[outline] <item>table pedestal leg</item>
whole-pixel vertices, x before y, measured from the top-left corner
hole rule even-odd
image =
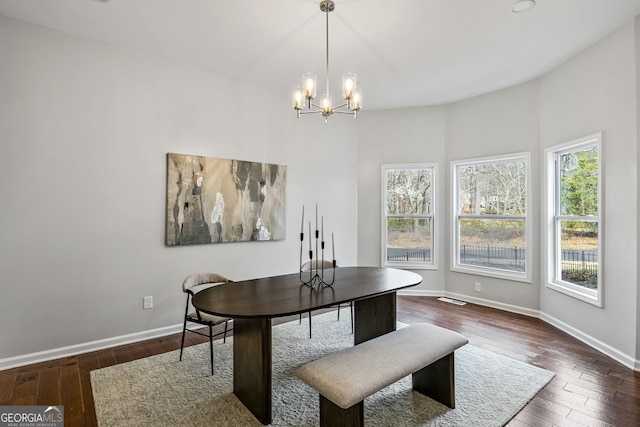
[[[233,346],[233,359],[234,363],[233,370],[234,393],[238,398],[252,413],[261,423],[266,425],[272,422],[272,328],[270,319],[261,318],[259,319],[234,319]]]
[[[389,332],[396,330],[396,293],[394,292],[378,296],[354,301],[354,308],[355,329],[354,333],[354,345],[358,344]]]

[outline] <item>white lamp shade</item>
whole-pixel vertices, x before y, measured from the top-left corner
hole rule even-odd
[[[347,73],[343,75],[342,84],[342,94],[343,98],[347,100],[352,99],[357,89],[357,75],[353,73]]]
[[[331,98],[329,94],[323,94],[319,100],[319,104],[323,112],[328,112],[332,111],[332,107]]]
[[[316,96],[317,86],[317,77],[315,73],[304,73],[302,79],[303,77],[303,88],[305,97],[313,100]]]
[[[305,99],[302,88],[303,87],[297,86],[293,89],[292,94],[292,105],[294,109],[302,109],[304,105],[304,97]]]
[[[351,106],[352,111],[357,111],[361,109],[362,105],[362,89],[363,88],[359,87],[356,92],[355,92],[351,101],[350,100]]]

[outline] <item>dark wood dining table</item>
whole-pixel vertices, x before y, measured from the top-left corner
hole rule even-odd
[[[270,424],[272,420],[272,318],[298,314],[343,303],[354,302],[354,345],[392,331],[396,329],[396,291],[422,283],[422,276],[409,271],[390,268],[368,267],[342,267],[334,269],[325,269],[322,273],[325,281],[329,282],[335,276],[332,286],[308,286],[301,283],[301,279],[309,279],[309,273],[298,273],[241,281],[215,286],[197,293],[192,300],[194,306],[202,312],[233,318],[233,392],[262,424]]]

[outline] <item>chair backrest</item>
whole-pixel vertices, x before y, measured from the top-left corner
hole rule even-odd
[[[333,268],[333,262],[329,260],[323,260],[325,261],[315,259],[311,261],[308,261],[301,266],[300,269],[301,271],[305,272],[309,271],[313,269],[315,270],[325,268],[323,269],[328,269]]]
[[[214,284],[227,283],[231,281],[224,276],[216,273],[192,273],[185,278],[182,284],[182,290],[186,293],[190,291],[193,287],[206,284]]]

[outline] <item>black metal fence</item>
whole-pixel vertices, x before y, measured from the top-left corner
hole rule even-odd
[[[426,262],[431,261],[431,248],[414,248],[410,249],[400,248],[387,248],[387,261],[422,262]]]
[[[508,247],[499,247],[487,245],[462,245],[460,249],[460,263],[516,271],[525,271],[525,252],[524,248]],[[597,286],[598,262],[598,253],[594,250],[562,250],[562,279],[588,287],[593,287]],[[410,249],[396,248],[387,248],[387,261],[412,262],[423,262],[431,260],[431,248],[414,248]]]
[[[563,280],[593,289],[597,288],[598,260],[598,255],[596,251],[584,250],[564,250],[562,253],[562,267],[561,272]]]
[[[495,268],[504,269],[514,271],[525,271],[525,250],[521,248],[511,247],[501,247],[478,245],[462,245],[460,248],[460,263]]]

